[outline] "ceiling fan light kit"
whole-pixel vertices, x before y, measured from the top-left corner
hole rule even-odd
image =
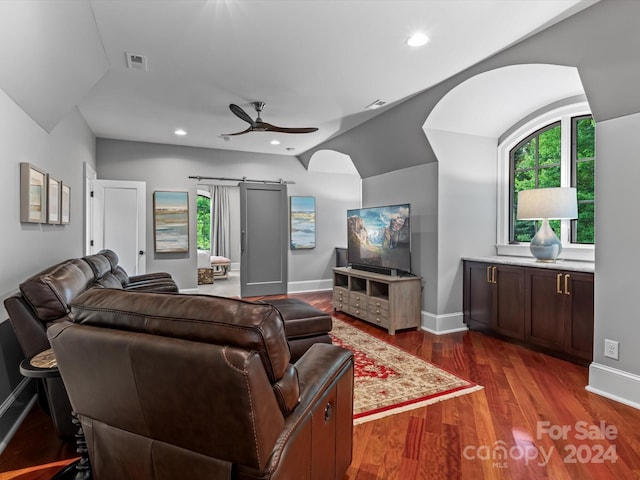
[[[223,138],[230,136],[240,135],[252,132],[266,132],[287,133],[298,134],[315,132],[319,128],[312,127],[290,128],[284,127],[280,127],[264,122],[261,118],[261,113],[266,103],[259,101],[251,103],[257,113],[257,117],[254,121],[240,106],[233,104],[229,104],[229,109],[239,118],[249,124],[249,127],[245,130],[238,132],[227,134],[223,134]]]

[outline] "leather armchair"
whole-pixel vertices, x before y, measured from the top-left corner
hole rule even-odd
[[[97,278],[110,283],[105,287],[110,288],[122,288],[126,290],[152,291],[155,292],[178,292],[179,290],[175,282],[169,273],[165,272],[156,272],[132,276],[129,276],[123,267],[119,263],[119,256],[113,251],[108,249],[104,249],[93,255],[84,258],[93,270]]]
[[[19,293],[6,298],[4,302],[12,326],[24,355],[28,357],[50,348],[46,332],[47,327],[55,323],[68,321],[69,301],[90,288],[129,289],[133,291],[147,291],[178,292],[177,285],[168,273],[154,273],[137,277],[127,277],[126,287],[113,271],[119,269],[117,255],[109,250],[104,250],[98,254],[64,261],[54,265],[30,277],[19,285]],[[39,403],[51,416],[57,433],[62,438],[73,439],[76,429],[72,424],[71,409],[63,383],[60,378],[49,378],[45,380],[38,380]]]
[[[281,316],[274,306],[221,297],[130,292],[121,290],[91,289],[71,301],[71,323],[53,325],[47,332],[72,404],[86,436],[94,480],[122,478],[133,480],[191,478],[257,480],[342,479],[352,459],[353,359],[351,352],[333,345],[315,344],[294,364],[290,364],[290,353]]]

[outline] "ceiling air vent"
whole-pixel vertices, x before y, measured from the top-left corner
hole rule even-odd
[[[380,100],[378,99],[373,102],[365,107],[367,109],[371,109],[369,110],[376,109],[377,109],[381,107],[387,103],[386,101]]]
[[[126,57],[128,69],[132,69],[146,71],[148,70],[147,65],[147,57],[143,55],[132,53],[126,53]]]

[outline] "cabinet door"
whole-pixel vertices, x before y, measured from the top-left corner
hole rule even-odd
[[[530,344],[559,351],[564,351],[565,326],[564,315],[565,304],[564,283],[564,273],[556,270],[534,269],[527,269],[527,289],[526,302],[527,306],[526,331],[526,342]]]
[[[563,285],[566,290],[565,295],[565,351],[574,356],[589,362],[593,359],[594,313],[594,280],[592,274],[570,272],[567,277],[563,279]]]
[[[496,269],[492,275],[494,295],[494,314],[492,320],[492,326],[495,331],[502,335],[519,340],[524,340],[525,332],[525,313],[524,292],[525,276],[524,269],[518,267],[502,266],[492,267]]]
[[[464,262],[464,295],[463,299],[464,321],[471,327],[488,330],[491,326],[492,313],[493,309],[493,290],[491,280],[491,266],[485,263],[471,262]]]

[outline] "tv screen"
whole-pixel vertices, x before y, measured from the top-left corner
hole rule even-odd
[[[411,272],[410,255],[410,204],[363,208],[347,210],[348,252],[348,260],[354,268],[371,267],[382,270],[396,270],[404,272]]]

